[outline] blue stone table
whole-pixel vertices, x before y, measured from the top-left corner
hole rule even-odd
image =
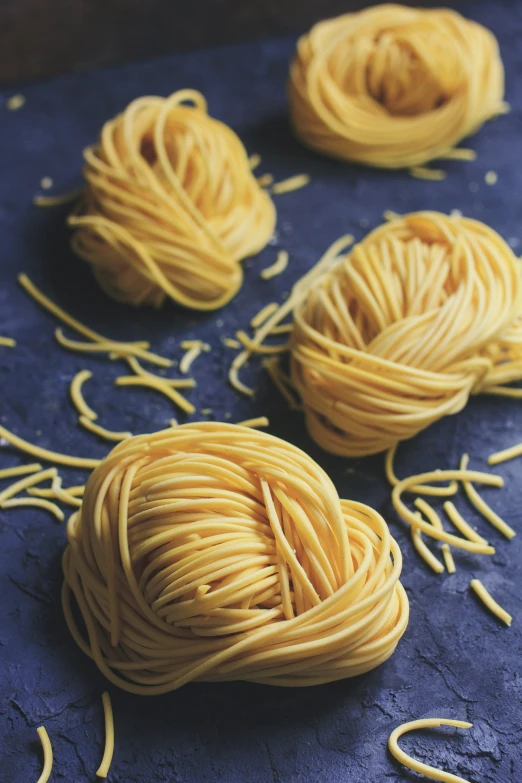
[[[1,105],[15,90],[0,95],[0,333],[17,338],[17,349],[0,349],[0,421],[29,440],[62,452],[103,457],[107,445],[78,426],[67,388],[73,375],[86,366],[94,372],[87,394],[104,425],[114,430],[152,431],[166,426],[173,413],[168,401],[151,391],[111,386],[123,367],[102,357],[86,357],[61,350],[52,336],[56,321],[27,298],[15,281],[23,270],[54,299],[97,330],[119,339],[148,339],[158,352],[180,358],[180,339],[204,338],[213,348],[192,366],[197,385],[191,397],[198,409],[213,408],[210,418],[270,416],[270,431],[306,449],[332,475],[341,496],[370,503],[385,515],[404,553],[403,581],[411,603],[411,623],[393,658],[376,670],[356,679],[308,689],[278,689],[244,683],[191,685],[160,698],[135,697],[111,687],[116,725],[116,750],[110,777],[114,783],[348,783],[419,780],[392,760],[385,746],[391,730],[402,721],[432,716],[468,719],[475,724],[470,732],[434,731],[403,739],[403,746],[428,763],[441,765],[476,783],[521,781],[522,534],[509,543],[480,519],[467,515],[498,549],[495,557],[476,557],[455,551],[456,575],[435,576],[413,552],[408,532],[392,510],[381,456],[350,461],[325,454],[307,437],[300,413],[291,413],[255,360],[243,375],[258,390],[253,400],[238,396],[226,383],[232,353],[220,340],[245,326],[263,304],[281,299],[338,235],[350,232],[359,238],[382,221],[383,210],[457,209],[496,228],[518,252],[522,251],[522,4],[492,1],[458,4],[465,13],[489,26],[498,35],[507,72],[507,98],[513,111],[489,124],[468,143],[478,154],[474,163],[444,162],[448,175],[444,182],[414,181],[407,173],[373,171],[324,159],[302,148],[289,131],[284,83],[295,40],[280,39],[165,58],[19,87],[28,100],[18,112],[7,112]],[[41,178],[49,175],[61,192],[80,183],[81,150],[95,139],[102,123],[140,94],[166,94],[183,87],[197,88],[207,96],[211,113],[235,128],[249,151],[263,156],[259,173],[270,172],[278,179],[308,171],[312,181],[305,189],[277,197],[278,221],[276,240],[245,266],[245,283],[239,295],[222,312],[195,315],[168,304],[162,311],[136,310],[112,302],[99,291],[86,264],[72,256],[64,220],[68,208],[39,209],[31,205]],[[0,512],[0,603],[1,781],[18,783],[36,780],[42,763],[35,727],[45,723],[55,750],[54,781],[93,781],[105,741],[100,694],[107,685],[93,663],[78,650],[65,627],[59,601],[65,527],[37,509]],[[473,467],[484,468],[488,454],[522,440],[522,404],[516,401],[479,396],[459,415],[447,418],[401,447],[396,465],[400,475],[457,464],[463,450],[470,452]],[[522,532],[522,463],[521,459],[499,466],[506,488],[483,492],[507,522]],[[511,629],[502,626],[470,595],[469,581],[480,577],[515,619]],[[273,262],[279,248],[287,249],[291,260],[283,275],[264,283],[258,272]],[[0,469],[20,460],[3,442],[0,447]],[[498,184],[489,187],[483,178],[490,169],[498,173]],[[82,475],[66,470],[66,482],[76,482]]]

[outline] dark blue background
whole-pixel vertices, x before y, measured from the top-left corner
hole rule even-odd
[[[350,231],[358,238],[380,222],[383,210],[458,209],[495,227],[519,253],[522,248],[522,8],[519,2],[459,4],[467,14],[491,27],[499,38],[507,73],[507,95],[512,113],[487,125],[469,144],[479,155],[474,163],[443,163],[449,175],[444,182],[415,182],[407,173],[371,171],[327,160],[304,150],[290,135],[286,115],[285,80],[294,40],[282,39],[167,58],[22,87],[28,103],[16,113],[0,109],[0,333],[17,338],[17,349],[0,349],[0,414],[3,425],[38,444],[71,453],[103,457],[107,445],[80,428],[68,396],[69,381],[80,368],[89,367],[95,374],[84,390],[102,425],[137,432],[161,429],[176,412],[155,392],[112,387],[111,381],[126,368],[101,358],[86,358],[62,351],[53,340],[54,320],[33,304],[17,286],[16,274],[25,270],[49,295],[94,328],[118,339],[149,339],[158,352],[180,358],[179,338],[203,337],[213,349],[193,366],[198,386],[191,395],[198,409],[212,407],[216,418],[269,414],[272,432],[302,446],[330,472],[342,496],[369,502],[385,515],[405,554],[403,580],[411,602],[411,623],[394,656],[377,670],[357,679],[311,689],[284,690],[246,684],[194,684],[160,698],[134,697],[111,688],[116,722],[116,750],[110,778],[121,783],[229,781],[244,783],[413,781],[419,779],[395,763],[386,750],[387,735],[402,721],[431,715],[467,719],[475,724],[470,732],[448,736],[421,735],[403,740],[403,745],[428,763],[439,764],[477,783],[520,780],[522,613],[521,609],[522,535],[509,542],[467,510],[468,518],[498,547],[495,557],[481,558],[455,552],[456,575],[433,575],[413,553],[408,533],[391,510],[381,456],[362,460],[336,459],[320,451],[305,434],[301,415],[289,412],[255,361],[244,376],[259,389],[254,401],[239,396],[226,385],[226,373],[233,354],[219,339],[244,327],[262,304],[281,298],[336,237]],[[103,297],[86,266],[70,253],[64,221],[67,209],[39,210],[30,204],[43,176],[51,176],[60,192],[79,183],[82,147],[94,141],[101,125],[139,94],[167,94],[182,86],[199,89],[207,96],[211,113],[234,127],[250,151],[264,157],[258,173],[271,172],[279,179],[305,170],[313,179],[306,189],[275,198],[278,211],[277,242],[245,264],[246,278],[239,296],[221,312],[201,316],[168,305],[160,312],[128,309]],[[41,764],[35,727],[45,722],[55,750],[53,780],[92,781],[102,753],[104,732],[100,696],[106,684],[92,663],[77,649],[64,624],[59,602],[65,529],[43,512],[22,509],[0,513],[0,608],[1,748],[0,777],[12,783],[37,779]],[[476,397],[460,415],[447,418],[399,449],[398,473],[456,465],[463,450],[471,452],[473,467],[483,468],[488,454],[522,439],[520,402]],[[506,489],[483,492],[510,524],[521,530],[522,461],[500,466]],[[479,576],[515,618],[511,630],[498,624],[469,593],[469,580]],[[259,271],[273,261],[279,247],[291,254],[287,272],[268,283],[259,280]],[[0,467],[18,463],[19,456],[1,444]],[[490,187],[483,180],[488,169],[498,172],[498,185]],[[67,484],[81,477],[65,470]]]

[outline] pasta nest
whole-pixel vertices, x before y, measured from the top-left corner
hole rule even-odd
[[[436,158],[448,156],[459,141],[474,132],[487,120],[504,111],[504,72],[496,39],[490,31],[453,11],[412,9],[399,5],[386,4],[318,23],[298,41],[297,51],[290,68],[289,95],[292,122],[298,136],[309,146],[329,155],[373,166],[395,168],[419,165]]]
[[[272,236],[275,224],[275,208],[268,194],[261,189],[251,171],[245,149],[236,134],[227,126],[208,115],[205,98],[194,90],[181,90],[168,97],[142,97],[132,102],[123,113],[104,125],[97,145],[87,148],[84,154],[85,197],[68,221],[75,230],[72,241],[74,250],[92,265],[97,280],[106,293],[117,300],[134,305],[148,304],[159,308],[168,296],[190,309],[211,310],[223,306],[238,292],[243,278],[240,260],[261,250]]]
[[[522,378],[522,291],[520,263],[509,247],[495,231],[478,221],[429,212],[408,214],[376,228],[346,256],[338,260],[304,296],[294,312],[294,326],[291,349],[291,378],[302,400],[310,434],[318,444],[333,454],[359,456],[380,452],[413,435],[445,415],[459,412],[466,404],[470,394],[480,392],[518,396],[520,391],[502,385]]]
[[[145,694],[165,693],[193,680],[221,681],[244,680],[283,686],[306,686],[358,675],[384,662],[393,652],[408,623],[408,599],[400,583],[401,553],[381,515],[363,504],[340,499],[328,475],[305,453],[281,439],[240,425],[201,422],[132,438],[118,445],[89,477],[81,509],[68,520],[68,546],[64,555],[64,613],[76,641],[112,682],[131,692]],[[70,602],[71,589],[84,620],[86,640],[80,632]]]

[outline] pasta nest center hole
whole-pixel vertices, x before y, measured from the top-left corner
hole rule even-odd
[[[240,140],[229,127],[208,115],[205,98],[194,90],[182,90],[167,98],[145,97],[133,101],[124,112],[104,125],[98,143],[85,151],[85,196],[68,220],[74,231],[72,242],[77,253],[92,264],[96,278],[104,290],[115,299],[136,305],[147,304],[159,307],[168,296],[187,307],[204,310],[220,308],[235,295],[242,282],[241,260],[261,250],[272,236],[275,223],[275,209],[267,193],[260,188],[250,169],[246,152]]]
[[[295,310],[291,355],[292,380],[303,401],[309,432],[320,445],[334,453],[351,456],[375,453],[392,447],[398,440],[409,438],[441,417],[463,409],[471,393],[484,392],[521,377],[522,339],[522,291],[519,261],[501,237],[489,227],[472,219],[450,217],[434,212],[411,213],[378,227],[322,277]]]
[[[304,452],[273,436],[236,425],[203,422],[127,440],[116,447],[89,479],[81,509],[68,522],[69,545],[64,556],[66,618],[77,641],[114,683],[138,693],[166,692],[194,679],[213,680],[242,679],[275,684],[305,685],[353,676],[373,668],[391,655],[408,622],[408,601],[399,580],[402,556],[382,517],[366,505],[340,499],[327,474]],[[69,590],[74,594],[85,625],[86,639],[82,636],[70,605]]]

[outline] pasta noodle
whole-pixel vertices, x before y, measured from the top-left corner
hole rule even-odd
[[[213,310],[224,305],[238,292],[243,278],[240,261],[262,249],[272,235],[275,223],[275,209],[268,195],[262,191],[252,174],[244,147],[231,129],[208,115],[205,97],[193,90],[181,90],[166,98],[151,96],[135,99],[122,114],[104,124],[98,144],[86,150],[84,172],[86,183],[84,199],[69,218],[69,224],[76,230],[72,241],[74,250],[92,265],[96,279],[107,294],[116,299],[136,306],[146,304],[159,308],[168,296],[186,307],[202,310]]]
[[[303,686],[337,680],[373,669],[392,655],[408,621],[408,600],[399,580],[402,555],[383,518],[371,508],[353,501],[341,500],[326,473],[301,450],[275,437],[245,426],[201,421],[130,439],[116,446],[87,482],[82,508],[71,516],[67,528],[69,544],[63,556],[64,576],[63,603],[66,619],[75,640],[111,682],[133,693],[149,695],[168,692],[194,680],[218,681],[243,680],[285,686]],[[84,632],[79,631],[71,603],[71,590],[84,620]],[[264,418],[251,423],[263,427]]]
[[[120,376],[114,380],[114,384],[118,386],[142,386],[154,389],[162,393],[176,405],[188,414],[195,413],[195,406],[179,393],[173,386],[166,383],[161,379],[148,375],[142,376]]]
[[[82,389],[83,383],[92,377],[92,372],[88,370],[82,370],[76,374],[72,381],[71,380],[70,391],[71,397],[78,412],[84,417],[92,421],[97,420],[97,415],[90,407],[83,398]]]
[[[361,456],[384,451],[404,439],[410,438],[443,416],[461,411],[471,394],[488,393],[500,385],[522,378],[522,288],[519,262],[507,244],[488,226],[467,218],[453,218],[434,212],[412,213],[378,227],[327,272],[294,305],[294,324],[291,349],[291,378],[304,406],[308,431],[314,440],[327,451],[344,456]]]
[[[291,192],[306,186],[310,181],[310,176],[306,174],[299,174],[274,184],[272,188],[272,194],[279,195],[286,193]]]
[[[63,511],[55,504],[45,499],[33,497],[24,498],[15,498],[2,502],[0,505],[1,509],[6,509],[18,507],[30,507],[37,508],[49,511],[53,515],[60,521],[63,521],[64,517]]]
[[[149,343],[124,343],[111,341],[83,324],[57,305],[35,286],[25,273],[18,275],[18,282],[33,299],[45,309],[75,331],[94,343],[110,344],[116,346],[115,350],[124,355],[131,353],[135,349],[134,355],[140,356],[153,364],[164,367],[172,366],[172,361],[147,351]]]
[[[114,726],[112,706],[110,696],[108,692],[102,693],[102,702],[104,711],[105,733],[105,746],[102,761],[96,773],[97,777],[106,778],[108,774],[114,751]]]
[[[479,494],[471,483],[467,481],[462,482],[465,493],[472,504],[482,515],[488,521],[507,538],[511,539],[517,534],[511,527],[492,510]],[[468,466],[469,458],[466,453],[461,457],[460,470],[466,470]]]
[[[263,280],[268,280],[281,274],[286,268],[288,264],[289,256],[287,251],[281,250],[278,254],[277,258],[274,264],[266,268],[261,271],[260,276]]]
[[[91,469],[97,466],[101,461],[97,459],[77,457],[66,455],[46,449],[30,443],[21,438],[0,425],[0,436],[10,443],[14,447],[25,453],[42,460],[71,467]]]
[[[497,452],[491,455],[488,459],[488,464],[491,466],[510,460],[522,455],[522,443],[513,446],[504,450]]]
[[[42,771],[37,783],[47,783],[51,774],[53,762],[53,753],[51,744],[46,730],[44,726],[42,726],[36,729],[41,742],[44,758],[44,763]]]
[[[14,339],[7,337],[0,336],[0,346],[7,347],[14,347],[16,346],[16,342]]]
[[[33,464],[23,465],[2,469],[0,469],[0,480],[16,476],[21,475],[29,474],[38,472],[42,470],[42,466],[38,463],[31,463]]]
[[[494,600],[489,592],[485,587],[480,580],[476,579],[471,580],[470,585],[473,590],[488,609],[503,622],[510,627],[512,620],[512,616],[507,612]]]
[[[425,764],[413,758],[404,752],[398,745],[398,739],[407,732],[419,729],[437,727],[444,725],[452,726],[460,728],[471,728],[473,724],[464,721],[433,718],[417,720],[402,724],[393,731],[388,740],[388,747],[394,758],[408,768],[431,779],[442,781],[445,783],[468,783],[470,782],[458,776]]]
[[[127,431],[119,432],[111,431],[97,424],[87,417],[85,416],[80,416],[79,419],[80,424],[86,429],[107,440],[114,441],[121,441],[126,439],[132,437],[132,433]]]
[[[421,10],[388,3],[317,23],[306,36],[300,37],[290,70],[289,93],[291,119],[297,136],[308,146],[331,156],[369,165],[389,168],[416,167],[439,157],[455,157],[452,150],[458,142],[478,130],[484,122],[508,109],[504,101],[504,72],[495,37],[485,28],[453,11],[444,9]]]

